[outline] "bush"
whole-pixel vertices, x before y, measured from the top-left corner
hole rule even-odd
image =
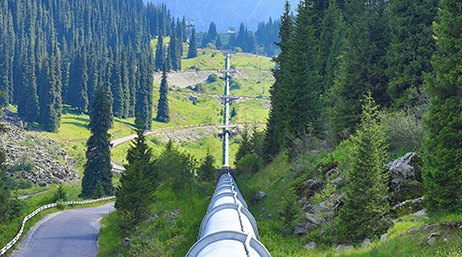
[[[231,79],[230,82],[230,90],[240,89],[241,87],[241,83],[235,79]]]
[[[260,169],[261,163],[260,158],[255,154],[249,154],[240,159],[237,164],[236,169],[241,173],[255,173]]]
[[[414,114],[408,112],[400,111],[398,112],[389,113],[383,112],[379,114],[379,115],[386,137],[386,143],[388,144],[390,152],[402,152],[417,151],[421,148],[423,140],[426,134],[422,119],[417,118]]]
[[[218,75],[215,73],[213,73],[209,75],[207,79],[207,83],[210,83],[208,84],[218,81]]]
[[[239,47],[235,47],[234,50],[236,52],[240,52],[238,53],[243,52],[241,48]]]
[[[214,50],[216,50],[216,46],[211,43],[207,43],[206,48]]]
[[[53,202],[56,202],[63,201],[63,202],[67,200],[67,196],[65,188],[60,184],[55,192],[54,191],[53,198]]]

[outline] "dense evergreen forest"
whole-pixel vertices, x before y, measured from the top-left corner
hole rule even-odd
[[[241,23],[238,31],[230,32],[226,34],[221,34],[217,33],[216,24],[213,22],[210,23],[208,31],[202,34],[200,47],[204,48],[208,47],[208,43],[214,45],[209,47],[215,47],[218,49],[235,49],[239,47],[240,51],[251,53],[260,54],[268,56],[276,56],[280,51],[278,46],[274,44],[278,39],[278,33],[280,24],[280,20],[274,20],[270,17],[268,22],[259,22],[257,30],[254,32],[248,30],[244,23]]]
[[[114,116],[121,118],[133,117],[139,112],[141,117],[147,118],[146,128],[150,128],[151,108],[145,108],[152,104],[152,99],[143,99],[152,95],[153,58],[149,43],[151,39],[159,36],[172,38],[166,57],[167,67],[179,71],[183,44],[187,39],[184,19],[173,18],[165,5],[155,6],[151,4],[146,5],[140,0],[93,1],[79,0],[56,1],[52,0],[2,0],[0,12],[0,78],[0,91],[5,92],[0,99],[0,105],[16,104],[20,115],[30,122],[37,122],[49,131],[58,131],[62,104],[68,104],[84,113],[88,111],[98,85],[103,85],[110,94]]]
[[[276,80],[271,90],[272,110],[269,117],[265,143],[266,159],[270,160],[283,148],[291,146],[292,142],[288,135],[302,136],[302,132],[311,133],[321,138],[334,137],[337,142],[347,138],[354,133],[359,122],[362,109],[362,100],[369,90],[377,104],[383,109],[394,111],[405,109],[418,112],[422,106],[428,110],[429,96],[425,91],[425,75],[430,76],[434,73],[431,62],[432,58],[437,52],[436,43],[432,36],[433,32],[432,23],[437,20],[438,0],[418,1],[354,0],[350,1],[336,0],[323,0],[321,1],[302,1],[295,9],[297,13],[293,17],[291,7],[287,1],[279,32],[280,41],[276,44],[281,48],[281,53],[274,59],[279,68],[273,72]]]

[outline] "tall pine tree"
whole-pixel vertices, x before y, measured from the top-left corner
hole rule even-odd
[[[418,105],[423,93],[424,74],[432,72],[431,59],[436,49],[436,45],[432,37],[432,24],[436,17],[439,0],[416,1],[410,0],[403,0],[401,1],[391,1],[390,6],[390,17],[389,24],[391,37],[391,41],[387,56],[388,65],[387,74],[390,79],[387,91],[393,101],[393,105],[397,108],[412,107]]]
[[[355,131],[357,125],[360,121],[361,109],[361,100],[367,91],[371,91],[376,102],[383,107],[389,107],[390,100],[386,92],[388,85],[388,78],[385,73],[387,67],[386,58],[386,51],[389,42],[386,28],[383,24],[387,22],[385,12],[388,1],[384,0],[354,0],[348,3],[348,7],[353,13],[348,16],[348,20],[351,24],[348,29],[348,39],[342,59],[342,65],[339,73],[340,75],[335,83],[331,97],[334,105],[331,116],[331,125],[335,135],[339,138],[344,138]]]
[[[440,23],[435,26],[435,30],[439,51],[434,57],[433,66],[437,75],[434,81],[429,77],[429,94],[431,98],[430,111],[425,121],[429,130],[428,139],[425,144],[427,152],[426,157],[426,169],[423,174],[424,181],[426,188],[425,199],[429,212],[462,212],[462,197],[460,193],[462,186],[462,96],[462,6],[459,0],[442,0],[442,8],[439,12]]]
[[[110,156],[110,135],[107,131],[112,127],[113,118],[111,110],[111,104],[107,93],[102,85],[100,85],[97,90],[90,113],[91,115],[90,126],[91,135],[87,142],[86,157],[87,161],[84,166],[84,172],[82,180],[82,191],[80,196],[84,198],[89,198],[93,196],[95,190],[97,190],[97,184],[100,183],[103,187],[105,195],[114,195],[114,188],[111,181],[112,175],[112,168]]]
[[[139,66],[139,80],[138,87],[136,93],[136,98],[135,113],[136,117],[141,119],[144,125],[142,128],[146,130],[151,129],[152,124],[153,92],[153,62],[152,53],[149,45],[146,45],[140,57]]]
[[[195,34],[195,29],[193,26],[191,38],[189,44],[189,48],[187,58],[193,58],[197,57],[197,44]]]
[[[116,192],[117,199],[115,205],[118,212],[122,217],[124,222],[124,227],[132,229],[149,216],[149,205],[153,202],[154,194],[158,181],[158,175],[156,167],[151,159],[152,155],[151,150],[147,144],[147,140],[144,135],[143,124],[138,118],[136,132],[137,136],[134,140],[133,143],[127,152],[127,160],[128,164],[124,165],[125,169],[120,178],[120,186],[117,187]]]
[[[160,96],[159,99],[157,108],[158,110],[156,120],[163,122],[168,123],[170,119],[169,109],[168,96],[167,98],[168,92],[168,85],[167,81],[166,66],[162,74],[162,78],[159,91]]]
[[[263,156],[266,163],[270,162],[280,151],[283,132],[282,119],[283,115],[283,105],[284,97],[282,93],[283,89],[286,85],[284,81],[288,75],[288,64],[290,41],[291,43],[294,27],[293,21],[290,14],[291,10],[289,1],[286,1],[284,13],[281,17],[281,24],[279,34],[280,42],[275,44],[280,47],[281,53],[273,59],[279,67],[273,71],[273,76],[275,77],[275,81],[270,90],[271,98],[271,108],[265,131],[264,144],[264,151]]]

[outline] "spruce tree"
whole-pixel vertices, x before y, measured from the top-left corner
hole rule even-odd
[[[419,99],[423,95],[424,74],[432,72],[431,61],[432,56],[436,50],[436,45],[432,35],[432,24],[437,15],[437,9],[439,4],[439,0],[418,1],[406,0],[390,2],[390,20],[389,25],[391,37],[391,41],[387,56],[388,65],[387,74],[390,79],[387,91],[393,102],[393,106],[397,108],[403,108],[407,106],[413,107],[419,104]]]
[[[238,150],[235,157],[235,161],[234,163],[236,166],[239,161],[241,159],[247,155],[252,154],[253,152],[253,150],[251,138],[248,127],[245,127],[241,135],[241,139],[240,141]]]
[[[427,126],[429,130],[428,137],[425,145],[427,152],[425,156],[427,169],[423,173],[424,183],[426,187],[425,198],[427,208],[430,213],[441,212],[462,212],[462,198],[460,193],[462,186],[462,152],[461,148],[462,142],[462,99],[460,93],[462,89],[462,6],[458,0],[442,0],[442,8],[439,12],[440,23],[435,25],[435,30],[439,51],[434,57],[433,66],[437,75],[435,79],[429,78],[429,94],[431,98],[431,104],[429,113],[425,120]]]
[[[291,134],[297,138],[311,131],[318,136],[323,130],[321,120],[321,103],[322,87],[321,78],[318,73],[318,68],[316,64],[318,62],[317,47],[318,41],[315,36],[315,28],[313,22],[315,15],[310,5],[311,1],[301,1],[298,7],[298,14],[295,19],[295,26],[291,46],[288,53],[289,57],[287,66],[288,72],[287,76],[283,82],[287,85],[282,88],[281,94],[283,97],[283,112],[282,119],[284,136],[282,141],[284,145],[290,147],[293,143],[286,134]]]
[[[374,0],[370,1],[358,0],[354,0],[348,3],[349,9],[354,9],[355,14],[349,17],[349,21],[352,23],[348,29],[348,39],[344,54],[342,56],[342,65],[339,72],[340,75],[334,86],[331,98],[334,106],[331,115],[331,124],[334,134],[339,138],[343,138],[349,134],[354,133],[357,124],[359,123],[362,110],[361,105],[361,100],[367,91],[371,91],[376,102],[381,106],[387,108],[390,104],[390,100],[386,92],[388,85],[388,78],[385,73],[387,67],[386,58],[386,50],[389,42],[386,27],[382,25],[387,22],[385,12],[388,1],[382,0]]]
[[[189,44],[189,48],[187,58],[193,58],[197,57],[197,44],[195,34],[195,29],[193,26],[191,38]]]
[[[217,36],[217,40],[215,46],[218,48],[216,49],[221,49],[223,45],[221,41],[220,36]]]
[[[207,182],[212,183],[210,182],[215,182],[216,177],[216,173],[215,160],[214,156],[210,154],[210,150],[208,147],[206,156],[202,159],[200,164],[197,170],[198,177],[199,177],[201,181]]]
[[[318,50],[319,54],[319,75],[322,76],[324,92],[328,92],[333,86],[335,77],[336,77],[340,66],[339,57],[343,51],[346,40],[346,28],[342,12],[335,0],[330,0],[329,6],[321,23],[320,34],[320,38]]]
[[[365,97],[361,119],[357,132],[357,136],[352,136],[353,148],[351,168],[347,171],[348,185],[346,192],[345,203],[339,214],[339,233],[347,240],[352,240],[358,242],[364,238],[373,236],[384,231],[385,228],[382,214],[388,207],[387,196],[387,189],[388,173],[385,173],[384,166],[386,159],[385,148],[384,144],[385,136],[382,126],[378,120],[378,111],[369,91],[369,95]]]
[[[166,68],[164,65],[164,70],[162,74],[162,78],[159,91],[160,96],[159,97],[157,109],[158,110],[156,120],[163,122],[168,123],[170,119],[169,109],[168,96],[167,98],[168,92],[168,88],[167,77]]]
[[[163,37],[159,35],[157,45],[156,44],[155,60],[155,70],[158,71],[162,70],[164,65],[165,59],[165,51],[163,43]]]
[[[152,53],[149,45],[146,45],[140,57],[139,64],[138,89],[137,87],[136,94],[135,113],[136,117],[141,119],[144,124],[143,129],[147,130],[151,129],[152,124],[153,90],[153,66]]]
[[[97,90],[90,113],[91,114],[91,118],[89,126],[91,133],[91,135],[87,142],[86,157],[87,161],[84,166],[84,175],[82,179],[82,191],[80,196],[84,198],[91,198],[95,192],[99,180],[102,185],[106,195],[114,195],[114,190],[111,179],[112,177],[112,168],[110,156],[110,135],[107,131],[111,128],[113,119],[111,109],[111,105],[107,91],[104,89],[103,85],[100,85]]]
[[[286,1],[284,13],[281,17],[281,25],[279,31],[280,42],[275,44],[280,47],[281,53],[273,59],[278,66],[278,68],[273,70],[273,76],[275,77],[275,81],[270,90],[271,98],[271,107],[265,131],[264,144],[264,150],[263,157],[266,163],[269,163],[280,151],[283,132],[282,119],[283,115],[283,88],[287,85],[284,81],[288,76],[289,47],[293,33],[293,21],[291,15],[290,16],[291,9],[289,1]]]
[[[69,70],[69,82],[67,90],[66,103],[70,104],[73,107],[82,112],[87,112],[89,104],[88,99],[87,86],[88,80],[88,76],[87,57],[85,49],[80,49],[76,54],[70,65]]]
[[[44,126],[45,130],[52,132],[57,132],[60,126],[61,113],[62,109],[62,103],[61,92],[62,88],[61,79],[61,63],[59,50],[55,42],[50,48],[51,54],[44,67],[43,76],[39,92],[40,108],[39,122]]]
[[[137,120],[137,128],[135,129],[137,136],[128,150],[126,159],[128,164],[124,165],[125,169],[120,178],[120,184],[116,189],[116,200],[115,207],[123,218],[127,228],[131,226],[132,228],[148,217],[149,213],[149,205],[153,200],[158,178],[158,174],[155,166],[152,160],[152,154],[147,142],[144,132],[142,121]]]

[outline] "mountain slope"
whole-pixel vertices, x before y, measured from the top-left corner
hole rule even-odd
[[[273,20],[278,19],[282,13],[284,4],[284,0],[242,0],[228,1],[220,0],[216,1],[208,0],[172,0],[167,2],[167,7],[170,9],[172,14],[177,17],[185,16],[186,19],[192,19],[195,21],[196,31],[206,32],[211,21],[216,23],[218,32],[222,33],[227,32],[228,27],[235,27],[237,31],[242,21],[247,26],[249,30],[255,31],[259,22],[268,20],[271,16]],[[165,0],[143,0],[146,2],[151,2],[155,4],[160,4],[166,2]],[[289,0],[293,10],[299,1],[294,0]]]

